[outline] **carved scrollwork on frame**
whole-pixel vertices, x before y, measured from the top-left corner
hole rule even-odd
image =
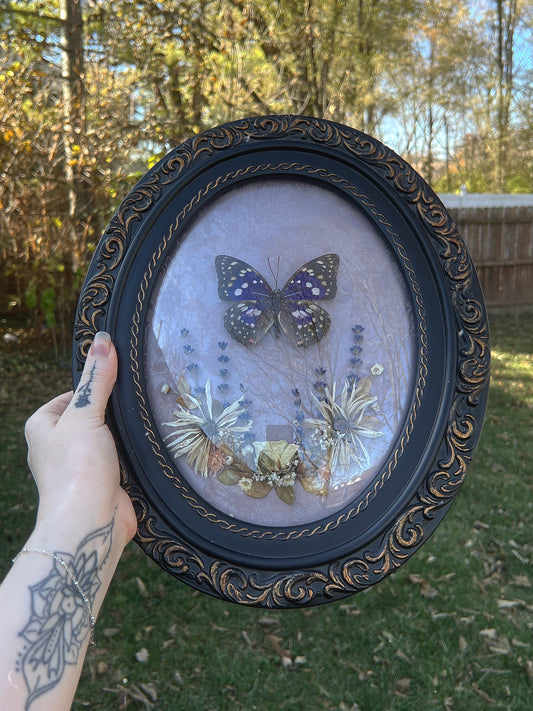
[[[319,569],[299,570],[288,572],[261,572],[230,564],[222,560],[210,559],[185,541],[160,529],[156,518],[150,515],[144,495],[131,487],[126,488],[132,499],[138,520],[137,541],[147,553],[172,575],[179,577],[217,597],[244,605],[271,608],[292,607],[323,602],[328,599],[352,593],[364,587],[365,570],[368,564],[349,561],[344,566],[332,565],[327,573]]]
[[[133,189],[111,219],[93,258],[79,300],[74,330],[74,381],[78,379],[94,334],[109,324],[112,298],[129,250],[144,240],[153,240],[150,262],[132,268],[138,285],[136,302],[128,312],[129,323],[118,327],[129,346],[130,393],[118,393],[135,407],[145,435],[143,443],[166,478],[181,494],[184,504],[197,511],[202,526],[211,527],[228,542],[232,536],[247,541],[245,553],[229,551],[226,559],[189,541],[176,522],[168,522],[143,489],[128,453],[128,444],[119,443],[122,483],[134,503],[138,521],[137,544],[168,573],[207,593],[240,604],[272,608],[319,604],[366,589],[399,568],[426,540],[447,511],[462,484],[478,440],[486,404],[490,361],[489,335],[483,299],[471,259],[454,222],[432,190],[410,165],[380,142],[356,130],[326,120],[294,116],[269,116],[239,120],[193,137],[167,155]],[[392,248],[408,284],[416,322],[417,369],[413,382],[412,398],[401,433],[374,481],[359,501],[349,502],[335,517],[296,527],[251,526],[224,516],[192,494],[166,463],[152,420],[143,382],[143,318],[148,305],[148,282],[156,275],[169,242],[185,217],[193,213],[210,193],[229,189],[232,185],[269,173],[331,184],[366,212]],[[388,494],[391,475],[404,478],[402,505],[387,500],[382,508],[388,517],[350,552],[338,557],[323,552],[321,563],[288,566],[282,548],[299,540],[310,541],[311,558],[313,540],[332,536],[332,551],[338,544],[340,531],[356,539],[359,514]],[[416,438],[420,410],[427,417],[429,399],[446,409],[434,412],[441,430],[432,436],[431,455],[417,470],[427,443]],[[145,226],[153,224],[171,198],[177,200],[193,174],[198,182],[196,193],[190,192],[167,227],[155,238]],[[432,366],[432,342],[444,341],[452,383]],[[378,208],[357,185],[357,180],[377,185],[391,207]],[[427,297],[413,261],[432,269],[438,286]],[[270,559],[264,567],[250,565],[249,559],[258,560],[261,545],[271,544],[279,557],[278,569]],[[409,248],[400,237],[393,222],[397,214],[414,229]],[[129,423],[109,423],[119,440]],[[415,473],[402,469],[403,459],[415,462]],[[427,306],[433,317],[442,321],[435,325],[428,317]],[[204,169],[211,171],[203,184],[201,179]],[[349,181],[342,171],[351,165]],[[122,307],[120,298],[112,300],[117,309]],[[404,452],[416,452],[409,460]],[[276,157],[268,160],[271,147]],[[337,159],[338,171],[330,169]]]

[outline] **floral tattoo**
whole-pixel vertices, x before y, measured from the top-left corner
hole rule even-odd
[[[91,629],[91,612],[97,592],[101,585],[100,573],[108,558],[112,543],[113,519],[108,525],[94,531],[82,540],[74,555],[57,551],[52,555],[55,559],[52,570],[43,580],[30,587],[31,597],[31,613],[29,621],[19,635],[25,642],[18,661],[18,669],[22,674],[29,693],[24,709],[28,711],[33,701],[60,683],[67,665],[73,665],[77,663],[82,646]],[[71,575],[67,573],[66,567],[58,561],[63,561],[69,568]],[[89,601],[90,607],[83,598],[80,589]],[[73,577],[79,585],[74,584]]]

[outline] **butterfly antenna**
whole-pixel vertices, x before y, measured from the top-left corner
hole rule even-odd
[[[277,259],[277,261],[276,270],[273,269],[271,261],[272,258],[268,257],[268,265],[276,286],[277,289],[278,285],[278,282],[280,266],[280,256],[278,255],[276,259]]]

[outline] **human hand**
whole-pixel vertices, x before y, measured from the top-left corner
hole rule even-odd
[[[0,586],[0,698],[4,707],[14,711],[49,709],[65,711],[71,707],[88,644],[93,634],[98,613],[125,545],[135,535],[136,517],[129,497],[120,486],[118,457],[112,436],[105,422],[105,408],[117,376],[117,354],[108,334],[95,335],[77,391],[61,395],[39,409],[27,422],[28,461],[39,491],[39,506],[36,525],[26,544],[17,556],[9,573]]]
[[[93,530],[115,518],[115,534],[123,547],[134,535],[136,528],[136,518],[130,499],[120,486],[118,458],[113,438],[105,422],[105,408],[117,376],[117,354],[108,334],[98,332],[91,346],[77,390],[57,397],[36,411],[26,424],[25,432],[29,450],[28,462],[39,491],[39,506],[36,530],[53,527],[67,532],[75,525],[82,530]]]

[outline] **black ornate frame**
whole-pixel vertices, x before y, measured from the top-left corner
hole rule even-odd
[[[138,521],[137,544],[168,573],[211,595],[246,605],[288,607],[327,602],[368,588],[402,565],[431,534],[449,509],[462,483],[480,433],[487,400],[490,356],[488,327],[481,290],[466,247],[454,223],[434,192],[406,162],[378,141],[356,130],[324,120],[291,116],[272,116],[240,120],[208,131],[181,144],[146,174],[122,203],[105,232],[92,261],[80,296],[74,330],[73,367],[76,385],[92,338],[98,330],[109,330],[117,346],[120,363],[119,378],[108,409],[108,419],[119,450],[123,485],[134,503]],[[339,193],[362,209],[394,252],[409,288],[415,320],[417,363],[411,402],[401,434],[371,487],[341,511],[311,524],[277,528],[252,525],[224,515],[195,494],[163,447],[153,423],[144,383],[142,334],[153,285],[164,258],[197,211],[211,199],[247,181],[282,176],[310,181]],[[166,502],[165,481],[181,494],[179,507],[170,509]]]

